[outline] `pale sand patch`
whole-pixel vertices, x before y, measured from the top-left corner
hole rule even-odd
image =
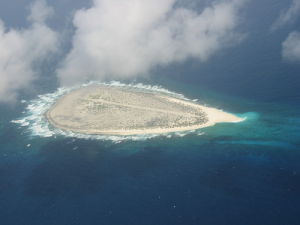
[[[122,87],[112,87],[101,85],[93,85],[72,91],[61,98],[46,112],[46,116],[51,124],[56,127],[65,130],[86,134],[119,135],[157,134],[164,133],[194,130],[215,125],[216,123],[235,122],[241,122],[243,119],[232,114],[224,112],[221,110],[205,106],[189,101],[169,96],[162,93],[157,93],[145,92],[139,89],[126,88]]]

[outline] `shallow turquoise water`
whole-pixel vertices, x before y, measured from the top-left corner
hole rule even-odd
[[[110,141],[81,139],[57,135],[49,137],[32,136],[27,127],[22,127],[9,121],[21,117],[28,102],[16,108],[6,109],[1,112],[0,147],[1,151],[0,182],[1,220],[8,224],[94,224],[225,224],[271,224],[295,224],[298,217],[298,209],[300,181],[299,151],[300,127],[299,109],[288,105],[257,103],[245,103],[245,99],[237,99],[214,92],[205,92],[188,85],[182,87],[182,91],[186,88],[188,97],[198,98],[210,105],[247,117],[245,122],[233,124],[221,124],[182,136],[160,137],[137,141],[128,140],[117,143]]]
[[[38,95],[54,92],[57,86],[54,71],[57,65],[47,65],[36,84],[36,88],[21,96],[28,101],[24,104],[0,105],[0,224],[7,225],[167,225],[294,225],[299,225],[300,203],[300,69],[299,63],[288,63],[283,61],[281,55],[281,45],[291,31],[299,30],[300,24],[299,18],[276,32],[270,32],[270,27],[281,11],[287,8],[290,1],[266,0],[264,1],[249,1],[246,9],[242,12],[244,19],[240,30],[246,34],[245,40],[232,48],[226,49],[204,63],[194,60],[164,68],[154,69],[152,77],[140,79],[142,83],[161,86],[226,111],[247,117],[246,122],[235,124],[222,124],[183,136],[157,137],[140,141],[129,140],[118,143],[102,140],[91,140],[57,135],[46,137],[33,136],[29,128],[9,122],[22,118],[30,100],[36,99]],[[56,18],[58,27],[66,27],[62,19],[69,15],[64,6]],[[10,12],[5,6],[15,7],[14,3],[1,2],[3,19],[9,20]],[[17,27],[25,21],[25,15],[5,22]],[[81,7],[86,3],[76,1]],[[68,1],[58,1],[64,5]]]

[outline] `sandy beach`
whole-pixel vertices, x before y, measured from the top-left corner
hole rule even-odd
[[[137,89],[99,85],[93,85],[74,90],[59,99],[45,114],[50,123],[54,126],[60,129],[85,134],[116,135],[127,136],[125,135],[157,134],[193,130],[215,125],[217,123],[233,123],[242,121],[243,119],[221,110],[205,106],[189,101],[177,98],[161,93],[147,92]]]

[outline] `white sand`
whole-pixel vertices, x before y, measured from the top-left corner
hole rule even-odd
[[[51,124],[58,128],[84,134],[123,135],[154,134],[192,130],[212,126],[218,123],[239,122],[243,119],[229,113],[213,108],[204,106],[193,102],[180,99],[157,93],[146,93],[138,89],[132,89],[117,87],[111,87],[99,85],[93,85],[70,92],[63,97],[53,106],[47,111],[46,115]]]

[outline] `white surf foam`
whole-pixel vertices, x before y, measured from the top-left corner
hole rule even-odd
[[[107,83],[97,82],[92,82],[86,83],[81,85],[68,88],[65,87],[57,89],[54,93],[51,93],[40,95],[36,99],[29,101],[24,113],[24,117],[17,120],[11,120],[12,123],[18,124],[22,127],[27,127],[29,131],[32,136],[55,137],[60,135],[70,137],[87,139],[106,140],[110,140],[116,143],[126,140],[134,140],[132,141],[144,140],[160,136],[163,136],[167,138],[171,138],[177,136],[184,136],[193,132],[196,132],[197,135],[202,135],[203,133],[196,130],[194,131],[172,132],[173,133],[157,134],[134,135],[126,136],[118,136],[96,135],[89,135],[76,133],[69,131],[64,131],[54,127],[48,122],[44,115],[49,108],[56,102],[56,100],[65,94],[75,89],[95,84],[110,86],[139,89],[143,91],[162,93],[182,99],[192,101],[196,101],[195,99],[191,100],[185,97],[184,95],[170,91],[160,86],[156,86],[146,85],[140,83],[132,84],[127,84],[121,83],[117,81]]]

